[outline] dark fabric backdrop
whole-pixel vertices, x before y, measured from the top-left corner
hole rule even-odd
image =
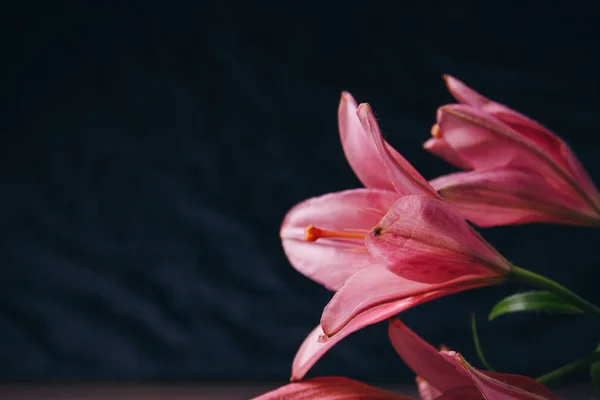
[[[316,323],[331,293],[297,273],[285,259],[277,233],[286,210],[304,198],[360,185],[344,159],[338,137],[336,111],[341,89],[372,105],[388,139],[428,180],[454,169],[422,150],[438,106],[451,101],[440,75],[450,73],[492,98],[533,117],[565,137],[596,181],[600,183],[598,115],[598,11],[572,7],[566,2],[403,2],[385,7],[365,3],[340,7],[270,7],[225,1],[193,6],[175,2],[129,1],[118,5],[4,2],[2,40],[0,242],[0,379],[176,379],[287,380],[296,348]],[[494,302],[522,287],[506,285],[467,292],[426,304],[404,314],[404,322],[433,344],[447,344],[477,364],[469,329],[470,312],[478,312],[481,338],[489,359],[499,370],[537,375],[589,352],[597,344],[599,323],[583,316],[514,315],[487,323],[484,317]],[[534,225],[484,230],[483,235],[515,264],[546,274],[599,303],[600,231],[582,228]],[[310,375],[340,374],[362,379],[412,382],[413,376],[389,346],[384,323],[351,335],[325,356]]]

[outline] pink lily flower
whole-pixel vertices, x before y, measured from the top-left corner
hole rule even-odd
[[[460,354],[447,350],[439,351],[419,337],[395,317],[389,323],[389,337],[396,351],[413,371],[418,374],[417,380],[418,390],[422,400],[506,400],[510,399],[521,400],[555,400],[555,396],[541,384],[530,378],[517,375],[479,371],[467,363]],[[408,397],[374,387],[345,377],[322,377],[289,384],[255,398],[254,400],[264,400],[285,399],[292,400],[313,398],[328,399],[352,399],[411,400]]]
[[[300,272],[336,292],[322,314],[321,322],[303,342],[293,362],[292,380],[300,380],[318,359],[344,337],[368,325],[379,322],[418,304],[467,289],[495,284],[504,281],[512,265],[469,226],[453,206],[445,202],[418,172],[399,154],[391,149],[383,139],[375,118],[368,104],[357,106],[349,94],[344,93],[340,105],[340,127],[343,146],[350,164],[367,188],[332,193],[301,202],[289,211],[282,225],[281,236],[285,252],[293,266]]]
[[[551,391],[535,380],[528,377],[510,374],[482,371],[476,369],[466,362],[459,353],[446,349],[438,350],[426,342],[407,327],[397,318],[392,318],[389,323],[389,337],[395,350],[404,361],[417,375],[417,382],[420,395],[422,400],[445,399],[483,400],[534,399],[557,399]]]
[[[424,148],[465,171],[451,174],[432,180],[431,185],[439,191],[445,199],[456,206],[466,218],[481,227],[539,222],[591,226],[600,225],[600,196],[594,184],[567,144],[542,125],[511,109],[484,97],[453,77],[445,76],[446,83],[450,91],[460,104],[445,105],[437,110],[437,122],[432,129],[432,138],[425,142]]]

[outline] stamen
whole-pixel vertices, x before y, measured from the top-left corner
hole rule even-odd
[[[438,124],[437,123],[433,125],[431,129],[431,136],[438,139],[442,138],[442,133],[440,128]]]
[[[305,241],[314,242],[321,238],[332,238],[355,239],[359,240],[365,238],[367,234],[365,233],[357,233],[337,231],[333,231],[321,229],[316,227],[310,224],[306,229]]]

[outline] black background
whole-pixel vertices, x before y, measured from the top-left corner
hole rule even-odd
[[[152,380],[287,380],[296,348],[317,322],[331,293],[297,273],[286,261],[277,233],[287,209],[305,198],[360,185],[345,160],[338,138],[336,112],[341,90],[348,90],[361,102],[371,102],[387,138],[428,180],[454,169],[421,149],[439,106],[452,101],[440,76],[449,72],[486,95],[542,122],[568,140],[595,181],[600,183],[598,112],[598,10],[561,2],[402,2],[385,6],[366,3],[267,7],[243,2],[188,3],[127,1],[116,4],[3,2],[2,44],[0,240],[0,378],[4,380]],[[597,343],[600,324],[583,316],[513,315],[487,323],[484,317],[494,302],[522,287],[504,285],[443,298],[404,313],[403,321],[433,344],[447,344],[478,366],[469,331],[469,313],[478,312],[481,338],[489,361],[502,371],[538,375],[591,351]],[[599,303],[600,230],[544,225],[485,229],[484,236],[515,264],[547,275]],[[350,336],[323,357],[309,375],[345,375],[359,379],[412,382],[413,376],[387,343],[386,324],[378,324]]]

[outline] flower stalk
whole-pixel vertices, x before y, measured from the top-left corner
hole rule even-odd
[[[596,351],[586,356],[576,360],[566,365],[548,373],[537,378],[536,380],[540,383],[545,385],[551,382],[559,380],[564,378],[569,375],[583,370],[593,363],[600,360],[600,351]]]
[[[513,265],[510,270],[509,279],[513,281],[525,284],[529,286],[548,291],[577,307],[582,311],[593,316],[600,318],[600,309],[596,306],[554,281],[545,277],[525,269]]]

